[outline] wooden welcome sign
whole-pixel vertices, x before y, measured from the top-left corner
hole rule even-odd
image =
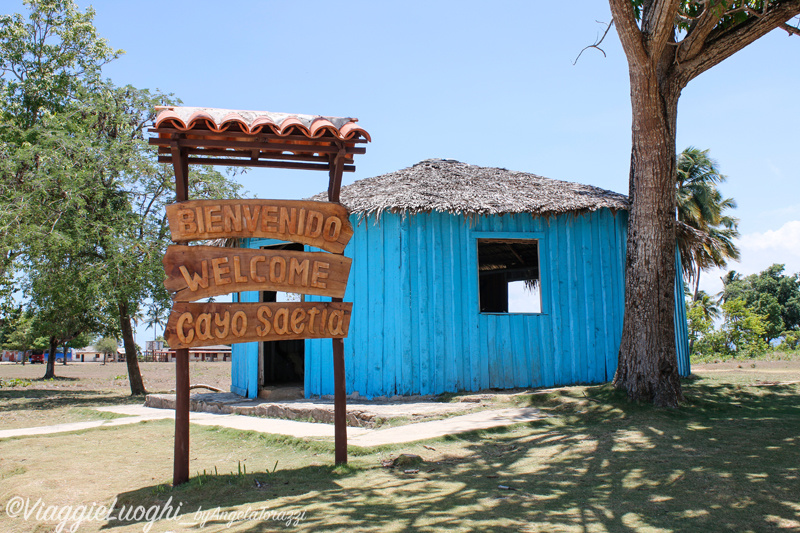
[[[188,303],[199,299],[235,292],[271,290],[343,298],[352,260],[341,255],[353,233],[346,208],[336,203],[281,200],[204,200],[180,202],[166,207],[173,242],[227,238],[269,238],[305,244],[334,253],[176,245],[169,246],[163,260],[166,276],[165,287],[173,293],[173,306],[164,336],[171,348],[182,349],[219,344],[315,338],[344,338],[348,335],[352,304],[339,302],[233,303]]]
[[[282,291],[340,298],[344,295],[352,260],[343,256],[319,252],[305,252],[281,250],[226,248],[207,246],[188,246],[174,245],[168,247],[163,262],[167,278],[164,283],[166,288],[173,293],[173,299],[178,302],[189,302],[208,297],[235,292],[262,290]]]

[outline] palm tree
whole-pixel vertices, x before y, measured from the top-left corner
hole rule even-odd
[[[721,309],[719,306],[720,299],[716,299],[704,291],[700,290],[695,293],[695,296],[690,308],[699,308],[701,311],[705,319],[711,321],[718,319],[722,316]],[[693,352],[696,336],[691,337],[689,348],[691,353]]]
[[[697,306],[701,309],[705,318],[712,320],[717,319],[721,317],[721,310],[719,306],[719,300],[715,299],[710,295],[704,291],[700,290],[697,294],[692,306],[693,307]]]
[[[736,202],[730,198],[724,198],[716,186],[725,181],[726,177],[720,173],[717,162],[708,156],[708,150],[701,150],[689,146],[678,156],[677,163],[676,187],[678,232],[678,245],[682,258],[682,265],[686,276],[694,282],[694,301],[698,300],[700,275],[702,271],[717,267],[725,267],[729,259],[739,259],[740,253],[733,241],[739,236],[738,227],[738,219],[724,213],[728,210],[736,208]]]
[[[147,327],[153,329],[154,341],[158,338],[158,328],[164,326],[168,319],[170,309],[159,302],[153,301],[148,307],[147,316],[147,320],[145,323]]]

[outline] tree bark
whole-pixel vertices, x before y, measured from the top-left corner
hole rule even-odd
[[[695,302],[698,300],[699,286],[701,270],[701,266],[698,261],[698,263],[696,268],[695,283],[694,292],[692,301]]]
[[[43,379],[50,379],[55,378],[54,370],[55,366],[56,350],[58,345],[58,341],[55,337],[51,337],[49,343],[49,350],[47,362],[46,367],[46,371]]]
[[[623,330],[614,385],[627,391],[629,398],[636,401],[651,402],[659,406],[676,407],[683,398],[678,370],[674,322],[674,300],[676,240],[676,201],[674,189],[676,165],[675,131],[677,108],[681,87],[659,72],[654,64],[630,65],[633,120],[633,139],[630,173],[630,187],[631,207],[628,225],[625,300]]]
[[[142,395],[146,394],[138,363],[137,352],[136,347],[128,304],[120,301],[118,304],[121,330],[126,354],[126,363],[128,371],[129,382],[132,396]]]

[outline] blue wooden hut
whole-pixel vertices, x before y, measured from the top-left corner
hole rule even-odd
[[[606,382],[613,379],[621,336],[624,301],[624,271],[628,197],[591,186],[549,179],[531,174],[438,159],[423,161],[409,168],[343,186],[340,201],[350,209],[355,233],[345,253],[354,260],[344,301],[354,302],[349,336],[345,341],[346,385],[348,394],[371,397]],[[328,339],[242,344],[233,346],[232,392],[254,398],[261,388],[287,383],[302,384],[305,397],[333,394],[332,348]],[[676,341],[681,375],[689,374],[688,343],[680,268],[676,288]],[[241,293],[242,302],[275,301],[276,293]],[[301,245],[249,239],[244,247],[297,247]]]

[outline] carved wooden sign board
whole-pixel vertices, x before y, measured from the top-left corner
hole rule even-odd
[[[348,334],[352,304],[339,302],[229,303],[189,303],[200,299],[241,291],[277,291],[343,298],[352,260],[341,255],[353,233],[346,208],[338,204],[322,202],[279,200],[204,200],[175,203],[166,208],[172,241],[182,243],[190,241],[229,238],[261,237],[305,244],[333,253],[177,245],[169,246],[163,260],[166,275],[165,286],[172,293],[174,303],[164,336],[170,347],[176,349],[233,343],[314,338],[344,338]]]

